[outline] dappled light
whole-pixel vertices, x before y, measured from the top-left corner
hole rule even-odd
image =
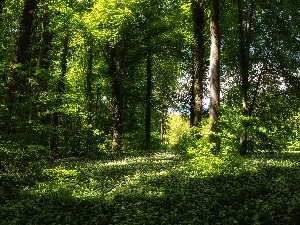
[[[27,224],[50,224],[54,223],[65,224],[69,223],[74,224],[199,224],[254,224],[258,223],[269,224],[296,224],[300,215],[298,210],[300,206],[299,183],[300,162],[299,155],[286,153],[282,156],[271,156],[266,159],[259,155],[244,159],[229,170],[228,165],[224,166],[221,161],[210,168],[199,162],[198,169],[189,169],[190,165],[182,162],[176,155],[163,153],[146,157],[126,158],[118,160],[85,160],[81,161],[73,160],[64,160],[56,162],[52,167],[43,169],[35,184],[20,188],[17,197],[12,199],[8,197],[1,205],[1,223],[12,224],[23,222]],[[201,170],[209,170],[204,177]],[[223,169],[222,174],[213,171]],[[15,222],[11,222],[13,217]]]
[[[241,0],[231,1],[203,0],[0,0],[0,225],[82,225],[234,225],[299,225],[300,217],[300,53],[299,43],[300,23],[300,5],[295,0],[287,1]]]

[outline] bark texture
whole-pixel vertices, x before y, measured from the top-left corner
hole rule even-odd
[[[194,51],[193,55],[194,61],[193,73],[192,77],[191,100],[191,107],[190,126],[197,126],[200,124],[202,117],[202,111],[203,89],[203,82],[205,74],[205,64],[204,59],[205,49],[204,26],[205,28],[204,9],[204,0],[199,0],[195,1],[192,1],[192,6],[191,4],[193,17],[194,33],[194,40],[195,42],[193,51]]]
[[[42,16],[38,19],[40,19],[41,27],[40,39],[38,45],[39,43],[39,50],[37,58],[37,67],[39,71],[39,77],[38,75],[36,79],[38,85],[33,85],[31,90],[32,94],[31,99],[31,106],[29,120],[34,120],[38,118],[37,114],[38,108],[42,108],[43,106],[44,105],[39,103],[38,98],[39,94],[43,91],[47,91],[48,87],[48,83],[49,77],[48,79],[47,75],[49,72],[49,62],[47,59],[47,55],[50,49],[50,46],[53,38],[50,33],[49,28],[50,21],[49,18],[49,13],[48,4],[46,0],[43,1]]]
[[[111,45],[113,44],[108,44],[108,71],[111,82],[112,90],[112,97],[113,129],[112,151],[120,151],[122,147],[122,125],[123,123],[122,118],[122,98],[121,93],[120,76],[117,70],[116,63],[116,55],[114,46]]]
[[[11,71],[7,74],[5,87],[3,97],[3,101],[4,105],[7,105],[7,113],[3,131],[8,134],[18,132],[23,132],[21,127],[18,131],[14,128],[17,127],[13,124],[12,115],[14,115],[20,118],[24,121],[28,120],[28,116],[30,116],[30,101],[28,98],[30,90],[30,86],[28,85],[29,71],[30,54],[31,48],[32,43],[31,42],[33,31],[33,24],[34,18],[37,7],[39,0],[25,0],[21,18],[20,23],[19,35],[16,42],[16,46],[13,57],[13,61],[14,65]],[[3,5],[4,1],[2,1],[2,11],[3,9]]]
[[[44,1],[43,11],[42,20],[42,26],[40,38],[40,46],[39,53],[37,61],[37,67],[43,69],[47,69],[49,68],[49,64],[46,57],[47,54],[50,49],[50,45],[52,40],[52,37],[48,29],[50,21],[49,18],[49,12],[48,5],[46,1]]]
[[[87,45],[87,61],[85,89],[86,99],[86,103],[87,117],[86,121],[88,129],[87,133],[86,142],[86,150],[88,151],[92,144],[92,132],[91,127],[93,123],[93,103],[94,97],[92,89],[93,77],[93,41],[91,35],[88,38],[86,45]]]
[[[218,121],[219,119],[218,110],[220,103],[220,40],[219,17],[219,0],[211,0],[211,9],[210,28],[211,42],[210,65],[210,69],[209,73],[210,77],[210,100],[209,113],[209,117],[211,121],[210,128],[211,133],[210,138],[210,143],[214,144],[214,149],[212,150],[216,153],[220,151],[220,140],[217,135],[218,131]]]
[[[248,20],[244,14],[244,6],[241,0],[238,0],[238,19],[239,41],[239,62],[241,82],[242,109],[242,113],[245,118],[250,116],[248,99],[249,83],[249,77],[250,61],[249,57],[250,51],[251,36],[252,22],[254,3],[254,1],[251,2],[248,8]],[[247,132],[249,124],[247,121],[243,121],[242,124],[243,130],[240,136],[240,154],[245,154],[248,149],[248,136]]]

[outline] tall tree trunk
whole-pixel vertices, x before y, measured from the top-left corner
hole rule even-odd
[[[41,29],[39,45],[40,46],[37,61],[37,67],[40,71],[40,74],[43,76],[38,76],[37,80],[38,86],[36,91],[35,89],[33,94],[38,95],[43,92],[48,90],[48,86],[49,78],[48,79],[49,69],[50,65],[49,60],[47,60],[48,55],[52,41],[53,37],[50,32],[49,26],[50,22],[49,17],[49,12],[47,0],[43,0],[43,9],[41,21]],[[41,123],[44,124],[50,125],[51,123],[51,117],[52,116],[48,115],[46,116],[41,118]],[[37,102],[36,109],[40,112],[44,112],[47,110],[46,109],[43,103],[39,102]],[[43,137],[45,146],[46,146],[49,141],[49,139],[51,135],[48,131],[47,133],[48,139]],[[33,96],[35,97],[33,98],[39,98],[37,97]],[[31,114],[33,113],[31,109]],[[34,93],[37,92],[39,93]]]
[[[251,35],[252,21],[253,13],[254,1],[251,2],[250,7],[250,11],[248,17],[248,22],[245,18],[243,14],[244,7],[241,0],[238,0],[238,19],[239,41],[239,61],[241,81],[241,85],[242,107],[242,113],[244,117],[249,117],[248,95],[249,85],[249,73],[250,63],[249,59],[250,49]],[[246,120],[242,122],[243,131],[240,137],[240,154],[246,154],[248,147],[248,137],[247,132],[249,124]],[[246,22],[246,26],[242,25]]]
[[[210,138],[210,143],[214,144],[213,152],[217,154],[220,150],[220,139],[218,136],[219,129],[218,128],[218,110],[220,103],[220,40],[219,17],[219,0],[211,0],[211,9],[210,24],[211,42],[210,65],[210,69],[209,73],[210,77],[210,100],[209,113],[209,117],[211,121],[210,128],[211,133]]]
[[[62,43],[63,41],[63,46],[60,65],[61,69],[56,87],[56,93],[55,110],[51,118],[51,122],[53,129],[54,133],[50,139],[49,142],[49,147],[51,151],[52,155],[52,158],[56,158],[58,154],[58,135],[59,129],[58,131],[59,119],[60,115],[59,108],[61,107],[62,101],[62,96],[65,91],[65,79],[67,71],[67,59],[69,47],[69,33],[68,28],[67,26],[64,32],[63,37]]]
[[[151,57],[149,56],[147,57],[146,66],[146,88],[146,122],[145,126],[146,132],[146,150],[150,150],[151,148],[151,105],[152,87],[152,76],[151,65],[152,67]]]
[[[87,150],[91,147],[92,137],[91,127],[93,122],[93,100],[94,98],[92,90],[93,76],[93,70],[92,72],[93,66],[93,48],[92,43],[93,43],[91,35],[89,35],[87,39],[87,62],[86,81],[86,96],[87,116],[87,124],[88,130],[86,140],[86,148]]]
[[[190,112],[190,127],[193,127],[194,126],[195,116],[195,93],[194,95],[195,91],[195,76],[194,67],[191,72],[191,76],[192,80],[191,78],[190,91],[190,110],[189,108]]]
[[[160,121],[160,139],[162,143],[163,143],[165,131],[165,122],[163,117]]]
[[[46,0],[43,0],[43,5],[41,21],[41,29],[39,45],[39,50],[37,58],[37,68],[39,71],[39,76],[37,77],[37,81],[38,85],[34,85],[32,88],[32,93],[29,120],[32,120],[36,118],[37,108],[39,107],[39,103],[37,102],[39,93],[42,91],[46,91],[47,89],[47,84],[48,80],[47,80],[45,75],[49,72],[49,63],[46,57],[50,49],[50,45],[52,41],[52,36],[50,35],[49,28],[49,22],[50,24],[48,13],[48,4]]]
[[[98,95],[99,87],[97,91],[96,101],[96,105],[95,109],[94,107],[93,83],[93,58],[94,60],[93,53],[93,38],[91,33],[87,33],[86,42],[87,53],[86,60],[87,60],[85,87],[86,107],[87,115],[86,122],[87,126],[86,139],[86,153],[89,151],[92,146],[93,138],[93,133],[92,129],[95,124],[93,120],[94,110],[96,110],[96,114],[97,113],[98,101]],[[89,6],[91,9],[93,5],[93,4],[92,0],[88,0]]]
[[[39,53],[37,61],[37,67],[43,70],[48,70],[49,66],[48,60],[46,60],[46,56],[48,52],[50,49],[50,45],[52,40],[52,36],[50,34],[48,27],[50,22],[49,19],[48,4],[46,0],[44,0],[43,10],[42,21],[41,31],[40,40],[40,46]],[[41,79],[40,77],[40,81],[45,82]]]
[[[193,0],[191,5],[192,9],[193,16],[194,34],[194,38],[195,42],[193,52],[194,50],[193,58],[194,64],[192,80],[192,93],[191,102],[192,100],[191,108],[192,112],[191,113],[191,121],[190,119],[191,126],[198,126],[201,121],[202,117],[202,111],[203,89],[203,82],[205,74],[205,64],[204,60],[205,46],[204,29],[205,25],[204,12],[204,0]]]
[[[16,48],[14,56],[14,63],[25,65],[29,60],[31,43],[32,31],[34,16],[34,12],[36,11],[37,5],[39,1],[37,0],[25,0],[24,5],[20,26],[20,34],[18,39]]]
[[[160,140],[162,145],[164,142],[164,135],[166,132],[166,125],[168,114],[168,110],[167,105],[163,104],[161,105],[160,114],[159,126]]]
[[[116,58],[114,46],[112,46],[109,42],[108,47],[108,72],[111,80],[112,90],[112,98],[113,120],[113,134],[112,147],[112,151],[120,151],[122,147],[122,121],[122,100],[121,91],[120,80],[120,76],[117,70],[116,63]]]
[[[6,80],[6,86],[4,92],[3,102],[8,106],[8,112],[7,119],[4,126],[8,128],[4,130],[9,133],[13,132],[14,126],[12,123],[12,116],[15,115],[20,118],[24,122],[28,120],[29,110],[28,103],[29,87],[26,78],[28,78],[29,72],[30,53],[31,47],[31,41],[33,29],[34,14],[37,8],[38,0],[24,0],[24,6],[20,23],[20,30],[19,35],[17,39],[15,51],[13,56],[13,60],[14,66],[11,72],[7,75]]]

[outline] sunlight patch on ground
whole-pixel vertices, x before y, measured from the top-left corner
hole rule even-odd
[[[43,179],[37,183],[34,187],[25,191],[36,196],[59,195],[62,193],[67,196],[71,196],[74,198],[83,199],[99,197],[108,200],[112,200],[115,195],[119,195],[123,192],[132,192],[147,196],[154,196],[158,197],[163,195],[164,190],[159,190],[148,183],[154,179],[164,179],[169,173],[170,169],[175,169],[178,162],[178,157],[176,155],[169,153],[159,153],[146,157],[134,157],[117,160],[108,161],[92,160],[88,160],[80,162],[59,162],[58,165],[53,168],[44,169],[43,173]]]

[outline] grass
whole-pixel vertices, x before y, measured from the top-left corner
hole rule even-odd
[[[15,224],[126,224],[130,225],[165,224],[297,224],[300,219],[300,153],[286,153],[275,155],[256,155],[246,158],[233,161],[220,160],[207,157],[196,161],[185,162],[176,155],[171,153],[157,153],[150,156],[132,157],[110,160],[67,159],[57,161],[53,164],[46,165],[42,170],[31,174],[1,174],[0,195],[0,224],[10,225]]]

